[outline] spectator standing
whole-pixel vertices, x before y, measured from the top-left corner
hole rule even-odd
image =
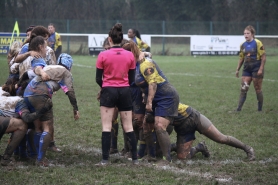
[[[48,39],[48,46],[52,48],[53,49],[55,53],[56,59],[57,60],[60,55],[62,51],[62,43],[60,35],[55,31],[55,27],[53,23],[50,23],[48,26],[48,30],[50,34],[50,37]]]

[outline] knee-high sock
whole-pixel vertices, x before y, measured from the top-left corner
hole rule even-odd
[[[170,150],[171,152],[171,144],[169,134],[168,135],[167,131],[163,130],[156,130],[156,133],[158,141],[160,145],[161,150],[163,154],[163,158],[169,161],[171,161]]]
[[[21,141],[19,145],[19,151],[20,157],[27,157],[26,144],[27,138],[27,134],[25,134]]]
[[[35,131],[31,129],[30,129],[27,134],[27,143],[28,153],[29,157],[35,157],[37,156],[37,152],[34,139]]]
[[[19,155],[19,146],[17,146],[14,151],[14,155]],[[13,133],[11,133],[9,140],[8,144],[10,142],[13,136]]]
[[[262,111],[263,101],[263,92],[262,91],[258,93],[256,93],[258,102],[258,111]]]
[[[47,132],[43,132],[40,138],[39,147],[38,158],[37,156],[38,161],[40,161],[44,159],[46,152],[47,148],[48,148],[50,143],[52,139],[51,134]]]
[[[134,131],[130,132],[128,132],[126,133],[127,139],[129,143],[131,148],[130,149],[132,156],[132,160],[136,160],[137,158],[137,144],[136,137]]]
[[[146,133],[144,133],[144,137],[148,150],[149,155],[154,158],[156,157],[156,138],[155,131],[150,131]]]
[[[39,151],[40,137],[41,139],[42,132],[34,132],[34,143],[36,150],[37,156],[39,152]]]
[[[145,155],[146,145],[145,141],[139,141],[139,145],[138,156],[141,158]]]
[[[243,105],[246,99],[247,95],[247,93],[246,92],[241,90],[241,92],[239,98],[238,106],[237,111],[241,111]]]
[[[237,139],[231,136],[227,136],[227,138],[226,142],[222,142],[225,144],[236,148],[243,149],[241,150],[247,151],[250,147],[246,145]]]
[[[110,148],[117,149],[118,132],[118,128],[119,126],[118,122],[114,122],[112,125],[111,136],[111,144]]]
[[[146,149],[146,145],[147,146],[145,141],[144,138],[143,133],[143,129],[139,129],[139,138],[138,136],[139,142],[139,147],[138,154],[140,158],[144,156],[145,156]]]
[[[111,143],[111,132],[102,132],[102,159],[104,160],[108,160],[109,156],[109,151]]]
[[[22,139],[25,135],[25,131],[19,130],[18,130],[14,132],[10,141],[4,153],[4,159],[6,159],[12,156],[13,153],[16,147],[18,146]]]

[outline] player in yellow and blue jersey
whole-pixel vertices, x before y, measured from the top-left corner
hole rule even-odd
[[[164,161],[171,161],[170,151],[171,149],[171,145],[169,135],[166,130],[167,127],[173,119],[173,117],[178,115],[179,96],[175,88],[170,84],[165,76],[156,63],[152,59],[148,58],[142,59],[144,60],[139,60],[139,56],[141,52],[133,41],[130,41],[122,47],[125,49],[131,51],[139,64],[139,70],[137,67],[135,81],[136,85],[140,86],[144,91],[146,102],[146,111],[154,113],[155,119],[155,131],[163,156]],[[143,127],[145,138],[146,140],[152,138],[152,132],[144,130],[147,126],[143,123]]]
[[[211,121],[192,107],[182,103],[179,103],[178,112],[178,116],[176,116],[171,124],[174,126],[174,129],[177,134],[176,149],[178,159],[190,159],[194,157],[196,153],[201,152],[204,157],[209,157],[210,154],[204,142],[200,142],[196,147],[192,147],[193,142],[195,139],[195,132],[198,131],[199,133],[204,135],[210,139],[218,143],[223,144],[237,148],[238,148],[246,152],[249,161],[255,160],[255,154],[254,149],[250,146],[246,145],[239,140],[231,136],[224,135],[215,127]],[[146,123],[150,124],[154,124],[154,118],[152,114],[146,114]]]
[[[135,44],[136,42],[136,44],[141,51],[143,51],[150,52],[150,48],[148,44],[142,41],[139,31],[133,28],[132,28],[128,30],[128,36]]]
[[[252,81],[253,81],[254,87],[256,92],[258,104],[258,111],[262,111],[263,102],[262,83],[264,75],[264,67],[266,60],[266,55],[264,47],[261,41],[257,39],[255,39],[255,29],[251,26],[250,25],[245,28],[244,32],[244,36],[246,40],[245,42],[241,44],[240,49],[240,53],[239,57],[240,57],[237,68],[236,69],[236,76],[238,79],[239,75],[239,71],[242,65],[244,64],[242,75],[241,84],[241,89],[238,106],[236,111],[241,111],[243,105],[245,101],[247,96],[247,92]]]

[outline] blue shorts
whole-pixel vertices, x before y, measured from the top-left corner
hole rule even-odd
[[[177,116],[178,114],[179,96],[175,88],[169,83],[166,83],[160,86],[157,86],[157,88],[154,99],[153,100],[153,105],[152,103],[154,114],[155,116],[166,117],[170,117]]]
[[[246,76],[254,78],[262,78],[263,76],[263,75],[259,77],[257,75],[258,70],[260,69],[261,61],[257,60],[256,61],[252,61],[244,62],[244,66],[242,74],[242,76]]]
[[[130,87],[132,98],[133,112],[136,114],[145,114],[145,109],[146,105],[143,103],[142,92],[140,88],[141,87],[134,87],[132,86]]]

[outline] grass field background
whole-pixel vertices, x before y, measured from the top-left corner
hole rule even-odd
[[[95,81],[95,67],[96,57],[88,56],[73,56],[74,64],[72,71],[77,99],[81,118],[75,122],[73,118],[72,108],[66,95],[59,91],[53,97],[55,124],[55,136],[56,144],[62,149],[62,153],[47,152],[47,157],[54,165],[46,169],[40,168],[27,163],[19,163],[13,167],[0,167],[0,184],[99,184],[278,184],[278,156],[277,152],[278,130],[278,90],[277,57],[268,56],[265,68],[265,75],[263,84],[264,102],[263,111],[258,114],[256,95],[252,84],[249,90],[246,101],[240,113],[234,113],[238,101],[240,85],[240,79],[235,77],[235,71],[239,57],[231,56],[199,56],[195,57],[191,56],[152,56],[169,80],[176,88],[179,93],[181,102],[193,107],[210,119],[223,134],[230,135],[253,147],[256,153],[256,161],[252,162],[247,161],[245,152],[228,146],[219,144],[212,141],[196,132],[196,144],[200,141],[205,141],[211,153],[211,157],[207,159],[198,154],[193,160],[179,161],[173,152],[173,163],[169,166],[162,168],[143,162],[138,166],[133,166],[130,161],[117,155],[110,155],[111,165],[106,167],[97,167],[93,165],[101,160],[101,126],[99,110],[99,104],[96,98],[99,88]],[[8,74],[8,70],[5,56],[0,56],[0,83],[4,84]],[[0,152],[3,153],[7,143],[9,135],[4,135],[0,144]],[[119,133],[118,150],[123,149],[123,139],[121,128]],[[171,136],[171,140],[175,143],[175,132]]]

